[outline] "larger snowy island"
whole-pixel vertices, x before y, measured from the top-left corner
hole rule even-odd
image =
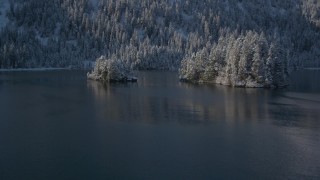
[[[227,33],[225,36],[220,37],[217,43],[213,45],[211,49],[205,47],[198,52],[186,57],[182,60],[179,73],[180,75],[180,80],[195,83],[212,83],[232,86],[237,87],[260,88],[279,88],[287,86],[289,74],[289,63],[288,52],[280,42],[280,38],[274,38],[266,37],[263,33],[249,32],[239,35]]]

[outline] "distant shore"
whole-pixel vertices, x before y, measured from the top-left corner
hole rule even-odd
[[[27,71],[50,71],[65,70],[69,70],[72,68],[17,68],[15,69],[0,69],[0,72],[12,72]]]

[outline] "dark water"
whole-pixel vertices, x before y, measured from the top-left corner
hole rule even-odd
[[[320,179],[320,71],[301,71],[294,74],[292,86],[285,90],[239,89],[210,85],[191,85],[178,82],[176,73],[151,72],[139,72],[139,82],[135,84],[118,84],[106,85],[86,80],[85,72],[73,71],[57,71],[53,72],[22,72],[0,73],[0,180],[13,179],[131,179]]]

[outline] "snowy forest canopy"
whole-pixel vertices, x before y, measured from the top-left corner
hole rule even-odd
[[[242,83],[241,79],[255,78],[257,83],[269,81],[271,77],[267,78],[268,74],[267,59],[275,55],[267,53],[273,52],[272,48],[277,47],[281,53],[279,65],[284,78],[288,67],[319,67],[320,47],[320,2],[316,0],[257,0],[253,1],[237,0],[166,0],[160,1],[139,0],[0,0],[0,9],[1,28],[0,37],[0,68],[64,67],[74,67],[81,68],[85,62],[93,61],[102,55],[119,59],[129,65],[133,69],[178,69],[182,63],[180,73],[187,77],[194,73],[199,74],[192,79],[203,80],[224,79],[243,72],[238,68],[236,73],[234,68],[240,67],[239,62],[246,63],[246,74],[237,79],[227,78],[230,84],[235,83]],[[219,74],[214,77],[207,77],[205,73],[210,71],[207,69],[194,67],[191,72],[185,72],[190,65],[207,66],[212,64],[211,71],[220,67]],[[216,62],[212,56],[220,53],[216,52],[224,52],[223,57]],[[250,49],[256,46],[261,49]],[[261,62],[254,59],[259,57]],[[269,67],[277,67],[275,64]]]
[[[276,33],[273,39],[268,40],[263,33],[260,34],[250,31],[245,34],[227,33],[219,38],[218,42],[212,45],[208,45],[198,52],[186,57],[182,60],[180,71],[180,79],[185,81],[198,82],[204,82],[215,83],[240,87],[283,87],[287,85],[289,70],[292,65],[290,61],[290,52],[283,47]]]

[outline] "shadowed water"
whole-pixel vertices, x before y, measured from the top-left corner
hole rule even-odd
[[[177,74],[172,72],[138,72],[139,83],[115,84],[106,84],[86,80],[84,71],[53,71],[51,72],[10,72],[0,73],[0,179],[214,179],[320,179],[320,85],[317,81],[320,71],[301,71],[293,75],[291,86],[285,90],[242,89],[213,85],[194,85],[178,82]]]

